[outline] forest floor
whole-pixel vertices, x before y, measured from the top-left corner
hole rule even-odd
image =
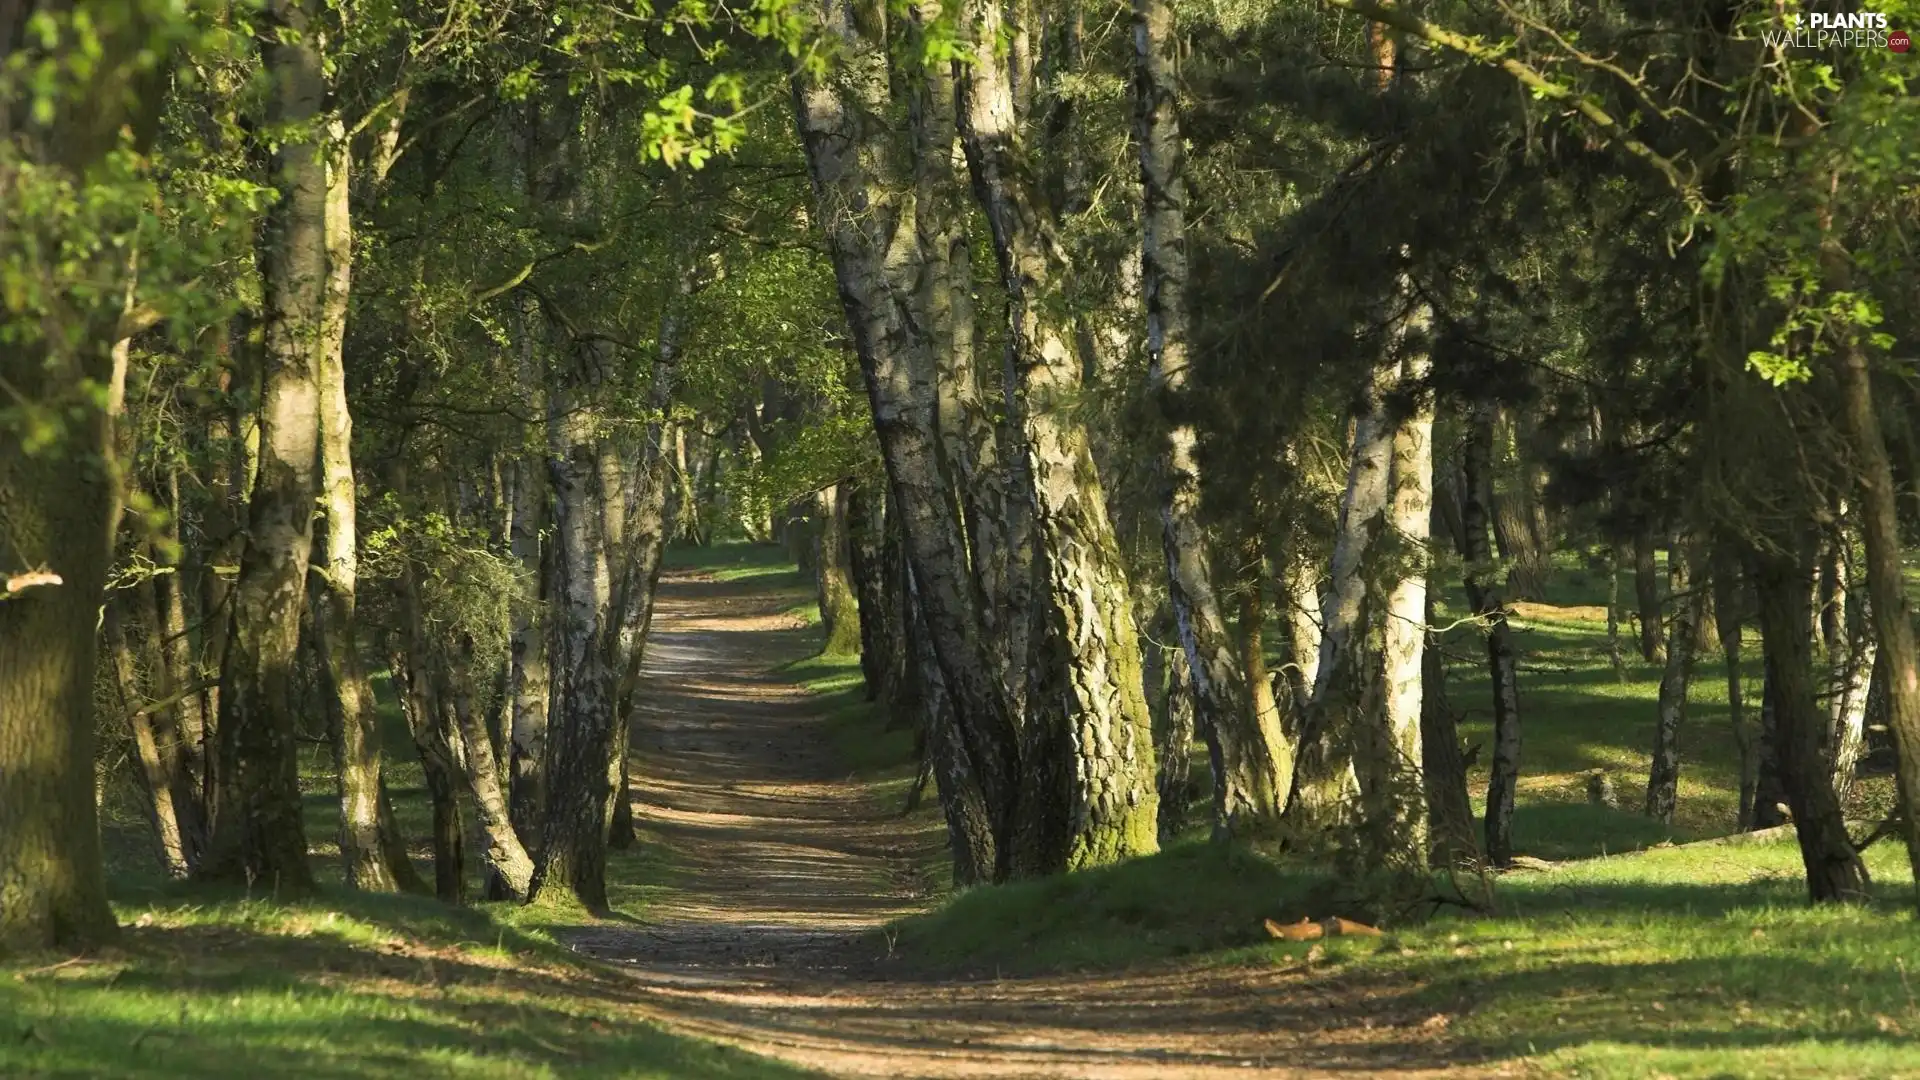
[[[944,833],[926,814],[902,815],[897,785],[880,782],[840,752],[855,736],[784,670],[808,657],[815,635],[792,609],[794,597],[751,576],[728,579],[681,569],[664,579],[647,664],[646,708],[634,729],[636,824],[672,869],[667,885],[648,898],[641,923],[610,921],[555,934],[590,955],[616,962],[655,997],[670,1028],[838,1076],[1147,1078],[1477,1075],[1408,978],[1343,978],[1267,962],[1220,965],[1164,963],[1116,972],[966,978],[894,953],[889,926],[930,906],[926,864],[942,850]]]

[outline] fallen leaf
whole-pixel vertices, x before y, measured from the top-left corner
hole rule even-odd
[[[1445,1030],[1450,1023],[1450,1017],[1443,1013],[1435,1013],[1420,1024],[1421,1029],[1433,1031]]]

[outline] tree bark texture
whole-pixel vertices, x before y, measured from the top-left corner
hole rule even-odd
[[[1810,609],[1810,561],[1770,552],[1757,555],[1754,578],[1769,678],[1772,683],[1779,773],[1806,869],[1809,894],[1815,903],[1866,899],[1867,871],[1853,847],[1832,781],[1825,750],[1828,720],[1816,697],[1812,644],[1807,631]]]
[[[303,893],[312,889],[297,770],[297,720],[291,698],[291,679],[307,609],[306,583],[312,546],[321,410],[318,379],[324,360],[328,279],[326,149],[317,125],[326,89],[311,5],[305,0],[278,0],[270,10],[295,33],[266,47],[265,61],[276,87],[269,112],[290,131],[273,156],[279,199],[269,212],[261,258],[265,286],[266,340],[259,421],[259,458],[249,505],[247,535],[233,592],[231,629],[224,657],[214,771],[215,798],[208,854],[199,871],[206,877],[243,881],[274,892]]]
[[[996,855],[1003,864],[1012,847],[1021,773],[1018,741],[1005,686],[984,630],[968,566],[966,538],[949,501],[953,483],[941,466],[935,366],[916,305],[922,265],[908,168],[892,144],[886,46],[843,0],[822,0],[821,26],[842,45],[841,61],[823,82],[796,76],[794,88],[796,116],[843,304],[860,361],[908,561],[912,567],[924,625],[993,824]]]
[[[1036,559],[1043,567],[1045,635],[1028,643],[1041,678],[1030,681],[1030,695],[1050,695],[1030,702],[1028,724],[1059,726],[1030,743],[1071,754],[1066,769],[1027,760],[1031,798],[1065,805],[1067,836],[1055,837],[1033,828],[1014,861],[1028,875],[1100,865],[1158,850],[1152,728],[1140,682],[1140,653],[1128,588],[1086,429],[1070,405],[1083,375],[1070,333],[1046,298],[1059,289],[1066,268],[1016,129],[1010,79],[1004,58],[988,53],[964,69],[960,127],[978,199],[988,221],[1008,301],[1009,346],[1016,372],[1016,413],[1024,436]],[[1005,25],[1001,9],[989,0],[971,0],[962,10],[975,42],[998,41]],[[1029,821],[1058,820],[1047,814],[1028,813]]]
[[[586,356],[576,356],[549,390],[547,424],[555,540],[551,672],[544,831],[531,888],[533,899],[552,889],[570,889],[590,911],[607,909],[605,874],[615,735],[615,682],[606,645],[616,633],[602,506],[609,494],[601,486],[599,416],[592,400],[594,387]]]
[[[1695,626],[1704,616],[1704,592],[1690,580],[1690,556],[1678,540],[1668,550],[1668,595],[1675,608],[1668,628],[1665,665],[1658,692],[1655,734],[1644,813],[1671,826],[1676,809],[1679,774],[1679,731],[1684,724],[1694,656]]]
[[[1867,583],[1878,646],[1876,663],[1884,667],[1889,724],[1896,752],[1896,788],[1905,811],[1902,831],[1920,895],[1920,653],[1916,649],[1913,615],[1904,580],[1897,499],[1898,493],[1873,401],[1870,370],[1864,347],[1856,338],[1837,357],[1847,428],[1859,473],[1860,523],[1866,554]]]
[[[1146,309],[1149,397],[1157,407],[1160,525],[1170,601],[1191,679],[1198,726],[1208,734],[1213,766],[1215,827],[1225,836],[1244,826],[1277,821],[1292,786],[1294,753],[1275,708],[1258,709],[1248,671],[1239,661],[1214,584],[1207,538],[1200,519],[1202,487],[1197,430],[1191,417],[1192,341],[1186,225],[1187,190],[1177,94],[1179,75],[1174,11],[1171,0],[1134,0],[1134,107],[1143,201],[1142,265]]]

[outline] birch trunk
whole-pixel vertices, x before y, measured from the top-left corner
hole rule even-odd
[[[1419,874],[1426,869],[1429,845],[1421,735],[1427,603],[1427,546],[1432,518],[1434,398],[1424,388],[1432,367],[1427,342],[1431,314],[1403,275],[1395,300],[1406,307],[1394,350],[1401,355],[1399,385],[1419,395],[1394,431],[1389,519],[1396,555],[1382,630],[1383,709],[1362,714],[1361,752],[1357,760],[1364,819],[1362,836],[1369,863]]]
[[[988,651],[1012,715],[1018,716],[1025,683],[1025,633],[1030,604],[1026,566],[1017,557],[1022,514],[1015,455],[1007,453],[982,394],[974,343],[973,264],[966,193],[955,159],[964,155],[958,138],[954,81],[937,73],[913,81],[908,111],[913,133],[914,226],[923,270],[917,298],[932,359],[940,465],[953,479],[951,511],[961,523],[983,636],[997,646]],[[924,32],[921,12],[915,12],[912,27],[917,40]]]
[[[1370,668],[1365,656],[1372,603],[1368,571],[1375,562],[1375,549],[1387,523],[1395,433],[1385,399],[1400,369],[1396,359],[1377,362],[1364,391],[1364,410],[1355,422],[1348,472],[1330,570],[1330,587],[1322,606],[1323,626],[1313,685],[1302,721],[1299,763],[1287,815],[1295,832],[1310,838],[1346,823],[1358,782],[1353,763],[1354,713],[1362,707]]]
[[[1678,741],[1680,728],[1685,720],[1697,622],[1704,618],[1702,592],[1693,589],[1689,577],[1689,556],[1678,541],[1668,548],[1668,594],[1674,605],[1674,613],[1668,629],[1665,667],[1659,687],[1654,741],[1644,813],[1671,826],[1675,814],[1680,767]]]
[[[551,691],[548,738],[547,802],[543,834],[529,898],[537,899],[549,890],[569,888],[590,911],[607,909],[605,873],[615,736],[614,681],[605,644],[617,634],[599,503],[610,493],[601,490],[599,415],[591,399],[591,379],[575,369],[564,373],[549,391],[547,424],[555,542]]]
[[[410,865],[390,865],[386,853],[399,847],[397,839],[382,835],[389,823],[381,816],[382,758],[375,700],[361,657],[357,610],[357,495],[351,455],[352,422],[348,402],[344,355],[352,272],[352,226],[349,193],[351,154],[343,124],[337,118],[328,125],[325,221],[327,272],[318,359],[321,501],[325,522],[317,576],[324,590],[314,606],[313,624],[327,668],[341,817],[339,840],[347,885],[364,891],[391,892],[419,880]]]
[[[389,652],[389,670],[400,708],[420,759],[431,806],[433,860],[436,898],[449,904],[460,905],[466,901],[464,831],[458,798],[460,765],[459,756],[444,722],[444,714],[425,669],[416,660],[424,654],[415,651],[411,642]],[[414,610],[415,585],[410,580],[402,584],[403,621],[411,621],[407,610]]]
[[[1277,709],[1258,707],[1248,668],[1238,661],[1212,579],[1211,560],[1200,519],[1201,485],[1197,430],[1191,417],[1192,350],[1188,287],[1185,163],[1178,109],[1174,10],[1171,0],[1134,0],[1134,107],[1143,204],[1142,268],[1146,307],[1149,397],[1157,406],[1161,528],[1170,602],[1192,679],[1196,723],[1207,735],[1214,764],[1214,824],[1219,835],[1277,820],[1292,786],[1294,751],[1281,727]],[[1264,704],[1271,704],[1271,688],[1261,687]]]
[[[857,20],[853,6],[843,0],[822,0],[822,27],[843,46],[840,61],[825,82],[795,77],[796,116],[846,315],[860,361],[930,644],[992,821],[996,855],[1003,865],[1011,849],[1021,774],[1018,743],[1007,695],[987,640],[968,569],[966,541],[948,500],[953,481],[941,468],[934,363],[914,306],[922,266],[907,170],[891,145],[886,45],[865,13]]]
[[[951,700],[944,688],[941,670],[933,654],[919,610],[918,595],[909,574],[907,647],[918,685],[917,701],[923,712],[925,751],[930,757],[934,779],[948,830],[954,885],[962,887],[992,881],[998,861],[988,808],[971,764],[969,751],[954,722]]]
[[[501,784],[501,771],[484,715],[474,706],[472,690],[477,676],[471,664],[474,647],[471,635],[461,634],[447,665],[447,683],[442,689],[444,706],[450,708],[465,753],[459,757],[468,792],[472,798],[485,847],[481,859],[514,900],[527,897],[533,873],[533,863],[512,824],[507,795]]]
[[[849,493],[849,562],[856,594],[860,633],[860,658],[867,701],[891,701],[899,674],[900,626],[887,580],[890,568],[886,548],[885,499],[878,497],[868,481],[854,483]]]
[[[282,894],[312,891],[297,769],[297,722],[290,697],[290,681],[306,611],[306,580],[312,545],[320,418],[319,386],[328,276],[326,158],[317,126],[326,88],[310,0],[276,0],[270,8],[295,34],[266,48],[265,61],[278,86],[270,111],[290,131],[274,155],[280,197],[269,212],[262,256],[267,326],[259,421],[259,459],[248,511],[247,537],[231,599],[233,614],[224,660],[214,774],[216,795],[208,854],[199,871],[204,877],[241,881]]]
[[[1016,415],[1020,421],[1031,488],[1036,561],[1044,568],[1045,639],[1029,641],[1040,677],[1031,683],[1030,696],[1047,689],[1028,723],[1061,726],[1035,742],[1072,755],[1064,769],[1028,760],[1029,796],[1064,806],[1066,836],[1031,829],[1015,860],[1027,874],[1100,865],[1158,850],[1151,723],[1140,683],[1140,650],[1130,608],[1130,596],[1084,425],[1067,405],[1080,388],[1081,368],[1069,331],[1047,301],[1067,271],[1038,193],[1026,186],[1027,167],[1014,122],[1010,80],[1003,59],[989,50],[966,68],[960,126],[979,201],[988,219],[1008,300],[1010,351],[1016,366]],[[976,41],[998,41],[1004,25],[999,7],[988,0],[970,0],[963,13]],[[1061,820],[1032,805],[1029,820]]]

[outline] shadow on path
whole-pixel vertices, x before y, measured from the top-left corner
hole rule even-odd
[[[635,823],[672,852],[675,886],[649,908],[645,926],[584,926],[565,935],[573,947],[620,965],[645,987],[669,1026],[842,1077],[1132,1078],[1489,1075],[1476,1067],[1453,1065],[1407,1000],[1410,987],[1352,982],[1333,985],[1274,968],[1185,969],[969,982],[932,982],[889,960],[885,924],[925,907],[910,888],[912,854],[929,844],[924,828],[879,805],[861,782],[837,773],[815,698],[771,674],[781,664],[808,656],[815,636],[784,613],[791,599],[748,583],[728,584],[681,571],[663,579],[633,741]]]

